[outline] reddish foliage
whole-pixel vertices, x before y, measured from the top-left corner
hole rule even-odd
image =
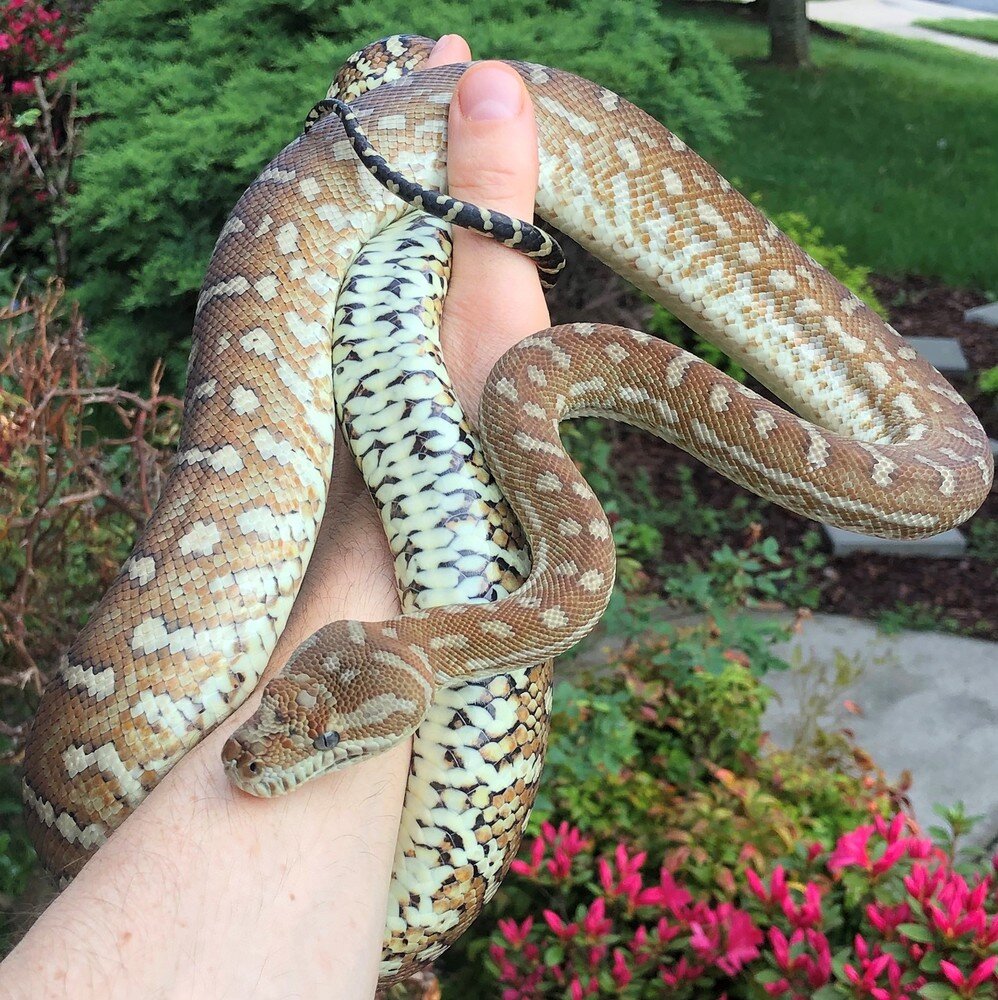
[[[75,95],[61,77],[67,65],[64,53],[69,33],[60,12],[37,0],[7,0],[0,8],[0,167],[3,179],[0,183],[0,259],[16,240],[22,241],[50,220],[52,209],[67,193],[75,143],[74,119]],[[54,232],[50,265],[62,276],[66,268],[66,234],[60,227]],[[19,253],[19,267],[24,265],[24,255]]]
[[[78,628],[90,605],[109,584],[137,526],[147,519],[158,495],[167,459],[179,428],[180,400],[158,393],[159,372],[152,376],[148,398],[100,384],[88,364],[79,314],[63,302],[61,289],[56,284],[40,299],[21,302],[0,312],[0,685],[39,692],[47,670]],[[0,721],[0,728],[18,741],[22,711],[5,699],[9,715]],[[95,432],[95,421],[112,430],[111,434]]]
[[[530,859],[516,867],[529,893],[539,887],[552,902],[541,919],[502,919],[491,938],[489,954],[506,1000],[596,996],[639,997],[659,995],[663,982],[675,998],[767,996],[803,1000],[816,996],[886,1000],[915,1000],[928,988],[964,998],[994,996],[998,988],[998,897],[993,870],[961,875],[951,857],[922,834],[908,817],[900,814],[888,822],[881,817],[841,835],[831,850],[803,848],[792,860],[798,871],[776,863],[766,878],[747,866],[728,899],[700,898],[685,888],[668,864],[650,879],[645,854],[617,844],[612,857],[592,858],[590,841],[575,828],[544,824],[539,838],[524,847]]]

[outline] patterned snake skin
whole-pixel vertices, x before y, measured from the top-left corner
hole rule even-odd
[[[445,223],[420,215],[401,219],[370,241],[352,264],[338,298],[332,351],[334,396],[344,436],[381,515],[393,556],[404,612],[461,602],[499,600],[524,583],[530,564],[521,531],[492,479],[450,384],[440,351],[440,320],[449,272],[451,243]],[[553,676],[551,660],[536,666],[439,691],[416,735],[389,895],[389,908],[380,977],[383,985],[402,979],[443,952],[475,918],[498,887],[516,853],[537,789],[546,748]]]
[[[625,420],[679,444],[737,482],[793,510],[852,529],[902,538],[933,534],[963,521],[979,507],[992,481],[993,461],[980,424],[952,388],[868,308],[809,258],[667,129],[606,89],[557,70],[511,62],[530,90],[538,124],[541,172],[537,211],[734,358],[804,417],[795,417],[674,346],[619,328],[580,324],[535,334],[507,353],[490,376],[479,419],[484,454],[529,539],[533,565],[526,584],[504,601],[420,611],[383,623],[335,623],[306,640],[266,690],[259,710],[225,746],[225,767],[238,786],[259,795],[273,794],[395,744],[415,731],[441,689],[531,666],[573,645],[599,621],[612,586],[614,554],[608,526],[597,501],[560,448],[557,424],[568,415],[597,414]],[[253,690],[287,619],[322,516],[333,441],[330,335],[336,299],[349,265],[370,239],[407,209],[360,167],[338,121],[329,117],[278,155],[242,197],[219,238],[198,305],[178,462],[142,538],[45,693],[26,751],[25,798],[39,851],[55,871],[69,874],[104,840],[176,761]],[[462,65],[401,76],[355,101],[353,112],[375,148],[402,173],[428,189],[444,187],[447,108]]]

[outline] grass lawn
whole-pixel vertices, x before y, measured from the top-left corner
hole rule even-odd
[[[914,21],[915,25],[951,34],[998,43],[998,19],[959,19],[922,19]]]
[[[713,164],[746,193],[759,192],[768,211],[800,210],[825,230],[828,240],[846,246],[851,260],[888,275],[915,273],[998,294],[998,244],[994,226],[998,215],[998,66],[996,62],[926,43],[860,31],[841,40],[812,35],[813,70],[791,72],[764,64],[769,38],[764,26],[734,16],[676,6],[675,17],[695,21],[738,65],[755,94],[754,115],[732,123],[733,141],[723,148],[706,151]]]

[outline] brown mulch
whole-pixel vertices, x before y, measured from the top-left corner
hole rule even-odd
[[[819,610],[875,618],[900,606],[924,606],[968,634],[998,642],[998,565],[983,558],[933,559],[890,557],[866,553],[834,559],[822,533],[827,565],[813,573],[822,590]],[[901,281],[877,277],[873,281],[878,295],[889,311],[892,324],[903,334],[958,338],[970,365],[971,377],[956,385],[968,399],[992,437],[998,437],[998,414],[993,403],[974,388],[977,373],[998,364],[998,329],[963,321],[963,310],[983,303],[983,297],[913,277]],[[670,445],[629,429],[622,429],[615,451],[616,466],[625,476],[638,465],[647,468],[656,494],[667,500],[679,497],[678,465],[691,465],[695,487],[703,503],[724,511],[746,492]],[[805,534],[817,524],[759,500],[763,536],[773,535],[785,552],[799,545]],[[678,563],[711,548],[679,534],[666,540],[665,560]],[[998,495],[995,491],[972,521],[998,518]],[[723,540],[736,548],[745,543],[745,534]]]

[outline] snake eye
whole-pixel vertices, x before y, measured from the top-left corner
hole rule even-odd
[[[313,746],[319,750],[330,750],[336,747],[340,741],[340,733],[333,731],[318,735],[313,741]]]

